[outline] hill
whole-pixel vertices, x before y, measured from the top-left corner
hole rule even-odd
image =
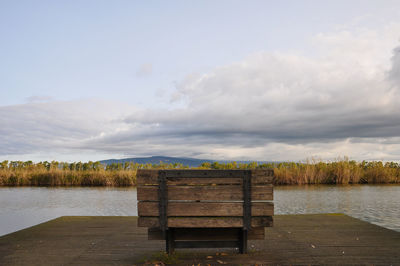
[[[103,160],[99,162],[103,164],[119,163],[132,162],[142,164],[148,164],[146,163],[155,164],[160,164],[160,162],[167,163],[167,164],[171,163],[172,164],[179,163],[185,166],[193,167],[197,167],[199,166],[204,162],[209,162],[211,163],[215,161],[211,160],[204,159],[186,158],[170,157],[164,156],[153,156],[149,157],[128,158],[120,159],[113,159]]]
[[[160,162],[171,164],[179,163],[185,166],[196,167],[200,166],[203,162],[207,162],[211,163],[215,162],[224,163],[232,162],[233,160],[218,160],[202,159],[179,157],[157,156],[152,156],[150,157],[125,158],[121,159],[109,159],[100,161],[100,163],[104,164],[119,163],[132,162],[140,164],[148,164],[146,163],[155,164],[160,164]],[[235,160],[238,163],[245,163],[247,164],[255,161],[240,160]],[[265,161],[256,161],[258,164],[267,163],[277,163],[279,162]]]

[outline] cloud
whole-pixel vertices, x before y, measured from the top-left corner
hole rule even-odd
[[[149,76],[151,75],[153,71],[153,67],[152,64],[145,63],[147,64],[142,64],[138,69],[136,72],[136,76],[139,77],[144,77]]]
[[[394,138],[400,135],[400,107],[397,102],[399,95],[398,80],[398,48],[392,50],[398,43],[399,24],[391,24],[378,31],[361,29],[354,32],[345,30],[328,34],[319,34],[314,40],[316,54],[311,56],[283,53],[260,52],[252,55],[239,62],[217,68],[208,73],[189,76],[177,85],[177,90],[172,97],[186,104],[184,108],[167,111],[148,111],[140,116],[136,114],[125,121],[129,123],[138,123],[149,126],[158,125],[150,130],[149,136],[156,138],[162,136],[167,142],[176,144],[184,140],[185,144],[197,141],[197,145],[220,145],[224,148],[238,146],[243,148],[243,155],[249,155],[245,148],[255,149],[273,143],[316,147],[318,143],[345,143],[349,146],[356,147],[356,143],[374,142],[378,138]],[[316,153],[324,154],[323,150]],[[303,157],[308,155],[304,152]]]
[[[60,152],[65,151],[69,152],[80,153],[82,149],[82,143],[96,136],[100,136],[112,132],[117,132],[124,129],[124,125],[118,122],[122,113],[132,112],[133,108],[107,101],[95,100],[62,101],[39,103],[30,103],[19,105],[0,107],[0,144],[0,155],[18,155],[53,152]]]
[[[34,96],[27,97],[26,100],[29,103],[34,103],[47,102],[54,101],[54,98],[50,96],[36,95],[32,95]]]
[[[394,86],[398,88],[396,89],[400,89],[400,47],[396,47],[393,52],[392,63],[392,68],[389,74],[390,79],[393,83]]]
[[[395,113],[399,110],[395,98],[400,92],[391,87],[385,71],[395,67],[390,65],[389,57],[391,50],[380,52],[386,55],[386,65],[377,54],[383,44],[374,42],[370,43],[367,37],[381,38],[372,33],[360,36],[347,36],[351,33],[339,33],[335,36],[319,36],[320,41],[324,47],[333,45],[335,49],[321,57],[315,58],[290,54],[262,52],[252,55],[240,62],[218,68],[209,73],[190,76],[179,84],[174,97],[178,94],[181,101],[186,101],[186,109],[167,112],[146,112],[145,118],[132,117],[128,122],[161,123],[166,127],[179,125],[180,131],[208,132],[259,133],[273,139],[306,139],[389,136],[397,135],[397,132],[388,128],[399,123],[399,116]],[[389,41],[390,45],[396,45],[391,35],[380,42]],[[357,42],[355,40],[362,37],[367,38]],[[387,127],[386,131],[381,129]]]
[[[72,153],[94,152],[127,156],[140,155],[154,155],[191,156],[201,158],[276,160],[298,160],[313,156],[329,159],[345,155],[358,159],[383,159],[398,160],[400,153],[400,106],[398,102],[400,91],[400,71],[399,24],[389,24],[383,28],[372,30],[365,29],[345,30],[317,35],[312,41],[313,54],[262,51],[251,55],[238,62],[218,67],[206,73],[192,74],[177,83],[175,91],[165,103],[175,102],[167,109],[139,109],[114,103],[93,101],[34,103],[16,106],[0,107],[0,124],[8,126],[0,128],[0,155],[33,153],[39,151],[66,150]],[[151,65],[143,68],[139,73],[151,72]]]

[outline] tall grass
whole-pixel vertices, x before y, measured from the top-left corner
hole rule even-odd
[[[293,185],[316,184],[362,184],[367,183],[371,184],[384,183],[400,183],[400,164],[392,162],[384,163],[380,161],[375,161],[369,162],[365,161],[361,162],[351,160],[344,158],[329,162],[310,160],[301,163],[289,162],[258,164],[255,162],[247,164],[227,163],[223,164],[217,163],[203,163],[202,168],[208,169],[243,169],[270,168],[274,169],[274,185]]]
[[[46,170],[40,169],[36,169],[34,170],[27,170],[9,171],[0,170],[0,186],[134,186],[136,183],[136,171],[121,170],[117,171],[108,171],[102,170],[96,171],[92,170],[82,171],[76,171],[57,169]]]
[[[98,162],[74,163],[54,162],[43,162],[37,163],[17,161],[4,161],[0,163],[0,186],[136,186],[136,172],[138,168],[155,169],[174,169],[189,168],[179,164],[165,164],[161,162],[157,165],[147,164],[122,163],[107,165],[102,165]],[[279,163],[259,164],[255,162],[249,163],[238,163],[234,162],[224,163],[203,163],[198,169],[253,169],[274,168],[274,183],[277,185],[289,185],[293,184],[297,185],[308,184],[360,184],[367,183],[371,184],[382,183],[400,183],[400,165],[393,162],[384,163],[380,161],[364,162],[351,161],[345,158],[329,162],[310,160],[302,163],[286,162]]]
[[[36,164],[29,162],[9,162],[5,161],[0,164],[0,186],[132,186],[136,185],[136,168],[115,168],[117,169],[106,168],[99,164],[89,166],[91,167],[83,167],[84,163],[76,163],[72,164],[53,162],[49,163],[43,162]]]

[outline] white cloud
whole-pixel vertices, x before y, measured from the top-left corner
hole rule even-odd
[[[302,55],[292,53],[262,52],[253,54],[239,62],[219,67],[207,73],[190,75],[180,82],[168,101],[179,101],[169,109],[153,109],[141,110],[109,103],[85,102],[27,104],[0,108],[0,123],[8,126],[0,128],[0,155],[22,154],[30,152],[60,149],[78,153],[85,151],[124,155],[164,155],[227,159],[296,160],[314,156],[329,159],[345,155],[358,159],[377,159],[398,160],[400,155],[400,107],[397,103],[400,95],[400,63],[399,48],[400,24],[391,23],[380,29],[348,29],[330,33],[320,34],[313,39],[314,54]]]
[[[0,148],[1,146],[0,154],[5,160],[8,156],[13,155],[57,153],[72,153],[77,154],[82,153],[82,143],[103,134],[111,132],[118,132],[129,126],[121,122],[121,115],[133,111],[133,108],[107,101],[95,100],[82,100],[80,101],[33,103],[11,106],[0,106]]]

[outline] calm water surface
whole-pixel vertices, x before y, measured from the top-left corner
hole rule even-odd
[[[12,232],[65,215],[112,216],[137,216],[136,188],[44,188],[36,187],[8,188],[0,187],[0,236]],[[327,186],[325,186],[285,186],[275,187],[275,214],[339,213],[343,213],[393,230],[400,231],[400,186],[390,185]]]

